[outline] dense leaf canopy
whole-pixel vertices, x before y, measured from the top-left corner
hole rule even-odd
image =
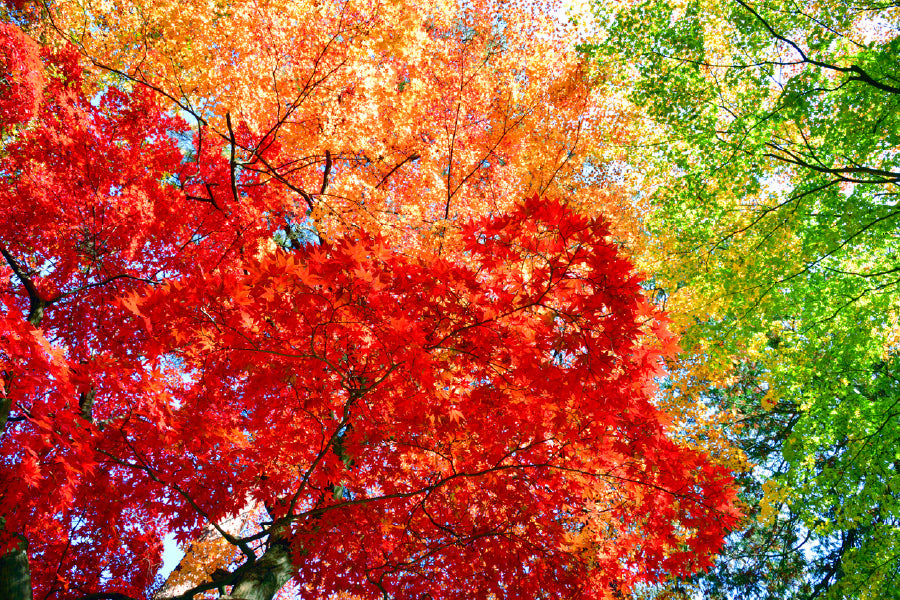
[[[596,6],[602,37],[588,49],[605,76],[620,84],[644,126],[631,138],[630,162],[645,173],[645,192],[654,208],[645,221],[657,248],[650,253],[658,290],[684,334],[683,345],[693,353],[676,370],[671,395],[734,414],[733,437],[758,467],[744,477],[746,498],[760,513],[747,534],[735,538],[717,570],[701,584],[710,596],[777,598],[798,597],[897,598],[896,576],[900,568],[900,487],[897,348],[898,302],[898,218],[900,73],[897,62],[900,21],[896,6],[877,2],[691,1],[650,1]]]
[[[4,276],[0,286],[0,597],[80,600],[212,596],[267,600],[279,593],[311,598],[613,598],[636,587],[705,569],[740,515],[729,470],[674,438],[668,416],[653,402],[664,359],[679,350],[666,315],[649,301],[620,243],[638,247],[619,184],[597,168],[615,124],[544,7],[317,3],[7,3],[0,32],[4,100],[0,114],[0,247]],[[193,549],[172,582],[156,580],[166,535]]]

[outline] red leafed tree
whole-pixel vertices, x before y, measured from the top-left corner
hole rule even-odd
[[[645,301],[631,265],[619,255],[603,219],[580,216],[556,200],[534,196],[509,211],[461,225],[453,252],[405,255],[364,230],[304,245],[283,230],[292,191],[266,180],[263,170],[236,167],[225,140],[206,139],[204,153],[186,124],[161,108],[146,88],[86,90],[72,50],[40,50],[11,25],[2,26],[0,55],[8,66],[3,84],[31,102],[30,108],[2,112],[0,239],[5,271],[0,290],[0,426],[0,579],[10,597],[119,599],[152,595],[164,535],[173,532],[185,543],[249,505],[261,507],[254,531],[219,532],[234,554],[230,562],[180,596],[219,591],[235,598],[269,599],[291,579],[307,598],[326,598],[341,591],[365,598],[464,598],[615,597],[635,583],[703,569],[737,515],[729,476],[701,455],[671,442],[651,401],[660,358],[675,345],[660,314]],[[255,142],[249,127],[229,123],[230,144],[262,148],[255,160],[273,160],[279,147]]]

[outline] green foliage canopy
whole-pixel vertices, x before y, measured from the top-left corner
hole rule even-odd
[[[702,348],[707,362],[735,365],[729,385],[708,382],[701,395],[708,405],[740,414],[737,442],[758,466],[745,476],[746,498],[758,516],[745,533],[735,537],[719,568],[699,584],[710,597],[897,598],[900,561],[900,400],[898,349],[900,178],[900,4],[827,0],[813,4],[790,1],[647,0],[631,3],[593,4],[602,31],[598,40],[585,47],[610,87],[621,89],[645,123],[636,130],[627,160],[644,176],[654,209],[645,224],[662,259],[654,276],[669,307],[680,313],[686,350]]]

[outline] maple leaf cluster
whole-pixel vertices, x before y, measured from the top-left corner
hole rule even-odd
[[[0,21],[0,71],[2,75],[0,86],[2,93],[0,100],[0,124],[13,125],[28,121],[35,113],[39,104],[43,86],[43,70],[38,59],[39,49],[36,43],[22,33],[17,26]]]
[[[315,219],[331,175],[353,179],[328,150],[323,170],[293,176],[296,148],[277,131],[225,114],[225,130],[176,113],[162,87],[107,81],[85,68],[82,46],[38,46],[10,22],[0,26],[6,94],[0,108],[0,216],[4,277],[0,287],[0,370],[3,396],[0,453],[0,553],[27,552],[33,591],[45,598],[79,598],[93,594],[146,597],[153,588],[164,536],[172,532],[185,545],[213,527],[235,558],[212,560],[184,597],[227,587],[235,597],[271,597],[290,580],[317,599],[339,592],[365,597],[532,598],[554,593],[595,599],[619,594],[635,584],[703,569],[738,516],[730,475],[702,454],[671,442],[652,396],[663,358],[677,347],[663,314],[647,303],[632,265],[621,255],[604,217],[580,215],[570,204],[524,192],[494,211],[472,202],[461,217],[432,230],[429,244],[404,244],[423,232],[397,232],[404,219],[389,218],[383,230],[370,218],[319,234]],[[256,506],[255,531],[229,531],[218,525],[247,506]],[[399,207],[417,170],[392,188]],[[454,195],[452,157],[448,170],[445,218]],[[311,173],[322,177],[319,195],[307,193]]]

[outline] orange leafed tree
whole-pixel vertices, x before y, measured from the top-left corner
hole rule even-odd
[[[154,0],[140,3],[110,1],[86,5],[68,1],[45,8],[53,26],[72,40],[93,62],[130,81],[151,85],[199,122],[203,143],[197,152],[233,151],[235,167],[254,169],[294,191],[292,201],[299,219],[310,212],[319,233],[326,236],[352,228],[376,228],[394,243],[412,249],[440,247],[456,224],[474,216],[510,209],[516,199],[533,194],[565,195],[589,211],[615,206],[617,213],[628,210],[613,194],[603,165],[585,170],[585,156],[604,156],[604,144],[618,135],[617,113],[593,89],[571,47],[571,33],[558,24],[558,7],[503,1],[478,3],[383,1],[277,1],[181,2]],[[280,150],[278,161],[260,161],[260,150],[275,146]],[[237,140],[236,123],[243,122],[255,135],[252,140]],[[213,190],[216,201],[230,197],[228,188]]]
[[[218,591],[236,598],[268,599],[291,580],[308,598],[343,593],[372,598],[615,597],[637,583],[704,568],[736,515],[729,475],[702,455],[671,442],[652,398],[661,358],[676,348],[663,316],[647,303],[629,261],[620,256],[609,220],[578,213],[616,205],[614,189],[582,157],[599,126],[614,126],[544,11],[513,6],[283,3],[142,4],[111,3],[8,6],[0,56],[8,67],[1,83],[32,104],[3,112],[0,203],[4,279],[0,291],[0,354],[3,396],[0,477],[0,577],[12,598],[121,599],[152,595],[162,538],[171,531],[185,544],[211,526],[234,555],[194,581],[181,598]],[[249,505],[258,507],[257,529],[236,531],[220,524]]]

